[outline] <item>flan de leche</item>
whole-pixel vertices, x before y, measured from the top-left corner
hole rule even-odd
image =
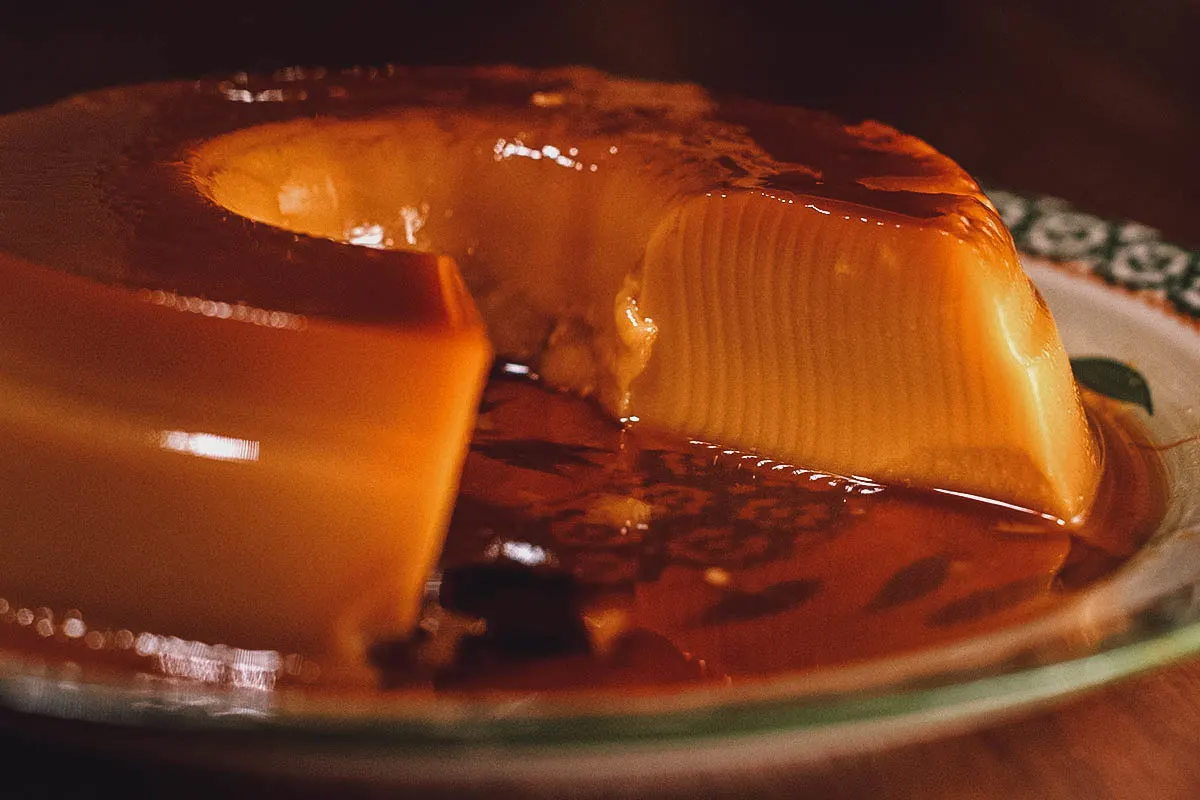
[[[102,92],[0,120],[0,275],[6,285],[0,339],[5,379],[3,435],[13,499],[0,516],[15,541],[0,568],[0,591],[32,603],[77,608],[103,621],[200,639],[359,658],[371,636],[409,633],[442,539],[490,353],[524,362],[555,386],[596,396],[613,418],[726,445],[797,465],[986,497],[1069,521],[1085,513],[1098,481],[1099,458],[1053,319],[1019,266],[1011,239],[974,180],[926,144],[874,122],[849,127],[826,115],[714,98],[695,87],[620,80],[582,69],[540,71],[500,68],[308,76],[143,87]]]

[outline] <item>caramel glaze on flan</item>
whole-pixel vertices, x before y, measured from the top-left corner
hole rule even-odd
[[[91,605],[187,636],[356,654],[372,634],[410,631],[427,570],[438,553],[490,351],[526,362],[553,385],[597,396],[612,416],[791,463],[880,481],[980,495],[1070,521],[1085,515],[1099,479],[1099,457],[1054,322],[1018,263],[1010,236],[972,178],[925,143],[873,122],[847,126],[825,114],[712,97],[696,87],[616,80],[587,69],[390,69],[336,75],[292,69],[270,78],[160,85],[95,93],[0,119],[0,265],[12,292],[0,329],[9,407],[0,425],[32,458],[8,478],[27,487],[0,519],[5,528],[38,527],[38,541],[0,567],[0,583],[50,604]]]

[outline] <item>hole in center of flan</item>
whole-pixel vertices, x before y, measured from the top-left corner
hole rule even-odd
[[[485,321],[495,351],[515,360],[536,363],[545,375],[547,343],[551,341],[566,355],[557,385],[589,391],[596,389],[598,355],[592,345],[613,327],[614,301],[627,287],[656,226],[679,199],[712,185],[714,166],[687,159],[656,142],[627,142],[615,134],[583,133],[562,122],[533,125],[527,117],[492,110],[486,115],[451,109],[410,109],[381,116],[346,120],[304,120],[260,125],[220,136],[195,147],[189,160],[191,183],[212,202],[243,217],[296,233],[378,249],[428,252],[452,257]]]

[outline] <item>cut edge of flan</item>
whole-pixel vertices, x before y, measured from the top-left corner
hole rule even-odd
[[[854,204],[782,192],[709,193],[684,202],[660,224],[648,246],[640,278],[639,312],[654,323],[654,354],[630,387],[629,412],[643,420],[790,463],[896,484],[956,492],[1004,502],[1077,524],[1087,511],[1099,482],[1100,456],[1052,316],[1020,267],[1008,236],[960,237],[938,225],[921,225]],[[998,225],[989,206],[967,200],[963,210]]]

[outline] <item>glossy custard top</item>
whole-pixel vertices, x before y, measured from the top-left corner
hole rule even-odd
[[[846,127],[829,114],[712,97],[697,87],[618,80],[587,69],[410,69],[389,67],[340,73],[292,68],[270,77],[152,85],[99,92],[0,119],[0,208],[0,249],[39,263],[107,281],[284,311],[367,321],[387,320],[403,294],[388,289],[414,279],[402,256],[362,248],[353,252],[319,239],[302,238],[234,215],[198,194],[186,192],[194,149],[216,136],[257,125],[307,118],[328,121],[378,115],[382,109],[435,110],[440,117],[468,114],[508,119],[496,141],[502,158],[565,158],[578,139],[601,145],[580,156],[582,179],[613,169],[683,170],[695,177],[672,189],[682,194],[690,187],[779,190],[862,205],[874,217],[911,226],[936,226],[961,236],[1008,239],[978,187],[960,167],[919,140],[872,121]],[[339,239],[373,242],[377,232],[355,228],[383,224],[382,238],[404,243],[403,220],[349,220]],[[521,143],[522,135],[539,128],[560,132],[557,141]],[[254,253],[255,269],[244,269],[245,254]]]

